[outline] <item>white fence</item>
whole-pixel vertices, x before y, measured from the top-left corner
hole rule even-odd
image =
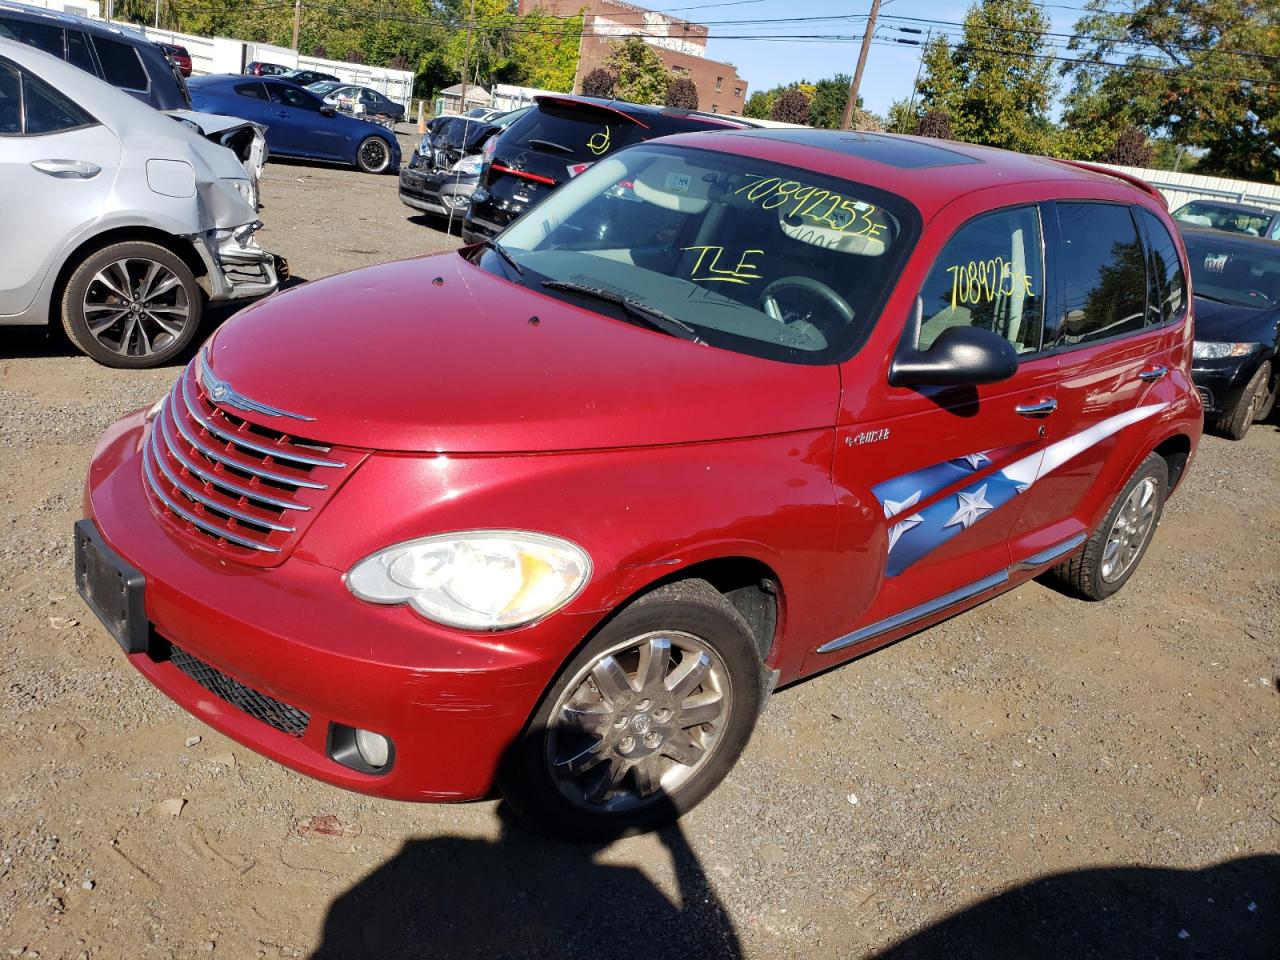
[[[297,68],[311,69],[331,74],[346,82],[371,87],[410,110],[414,77],[412,72],[305,56],[290,48],[218,37],[209,38],[144,26],[143,32],[149,39],[185,46],[192,58],[193,75],[240,73],[245,65],[256,60]]]
[[[1215,199],[1257,205],[1280,210],[1280,185],[1259,183],[1187,173],[1104,164],[1099,165],[1140,177],[1155,186],[1164,197],[1171,211],[1190,201],[1198,199]]]

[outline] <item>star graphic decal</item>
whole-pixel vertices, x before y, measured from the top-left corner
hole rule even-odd
[[[916,514],[911,516],[907,517],[890,527],[889,531],[888,546],[887,551],[891,552],[903,534],[908,530],[923,523],[923,516]]]
[[[980,452],[976,452],[958,458],[956,462],[967,464],[971,470],[976,471],[985,464],[991,463],[990,458],[984,453]]]
[[[987,484],[984,484],[972,493],[961,491],[957,494],[958,507],[951,519],[944,524],[944,528],[959,524],[962,528],[967,529],[983,514],[993,509],[993,505],[986,500]]]
[[[917,504],[923,492],[918,490],[901,501],[884,500],[883,505],[886,518],[891,518],[909,508]]]

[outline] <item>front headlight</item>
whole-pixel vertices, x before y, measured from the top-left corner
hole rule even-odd
[[[1197,359],[1221,359],[1231,357],[1247,356],[1261,346],[1255,343],[1208,342],[1196,341],[1193,348],[1193,356]]]
[[[461,159],[452,166],[451,172],[469,175],[478,176],[481,170],[483,161],[480,155],[472,155]]]
[[[453,627],[476,630],[497,630],[519,626],[543,617],[569,602],[589,580],[592,561],[582,549],[566,540],[542,534],[516,531],[472,531],[415,539],[381,550],[358,562],[345,576],[345,582],[354,595],[371,603],[408,604],[428,619]]]

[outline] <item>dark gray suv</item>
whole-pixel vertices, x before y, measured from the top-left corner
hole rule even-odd
[[[75,16],[0,1],[0,37],[27,44],[77,66],[159,110],[190,109],[191,103],[185,82],[159,46],[131,28],[106,24]]]

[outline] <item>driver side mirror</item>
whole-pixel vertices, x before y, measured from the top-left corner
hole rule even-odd
[[[337,112],[335,107],[326,104],[321,106],[320,111],[321,115],[328,117],[335,117]]]
[[[972,326],[955,326],[944,329],[927,349],[922,350],[917,347],[922,322],[923,300],[917,296],[912,320],[908,324],[901,344],[890,367],[888,381],[891,386],[941,386],[974,385],[998,382],[1012,377],[1017,370],[1018,354],[1010,342],[992,331]]]

